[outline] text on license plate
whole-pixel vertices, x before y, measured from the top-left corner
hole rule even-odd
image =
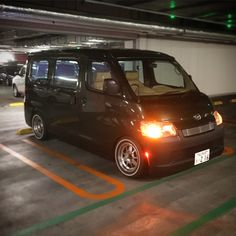
[[[194,164],[195,165],[197,165],[204,162],[208,161],[210,156],[210,149],[208,149],[195,153]]]

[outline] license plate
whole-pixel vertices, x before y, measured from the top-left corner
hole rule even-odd
[[[195,153],[194,164],[195,165],[196,165],[200,164],[209,160],[210,154],[210,149],[205,149],[207,150],[204,150],[200,152]]]

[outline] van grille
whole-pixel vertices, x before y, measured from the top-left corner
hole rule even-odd
[[[182,130],[183,136],[186,137],[195,135],[207,132],[215,129],[215,123],[210,123],[205,125],[204,125],[188,129],[186,129]]]

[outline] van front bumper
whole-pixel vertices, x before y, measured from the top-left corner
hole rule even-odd
[[[173,137],[163,138],[164,139],[154,140],[146,139],[142,141],[142,146],[144,151],[148,151],[151,154],[149,160],[149,165],[153,167],[171,167],[181,165],[188,164],[193,166],[194,164],[195,153],[208,149],[210,149],[210,159],[222,154],[224,147],[224,134],[223,125],[218,126],[212,131],[201,134],[188,137],[184,137],[181,131],[179,131],[177,136]]]

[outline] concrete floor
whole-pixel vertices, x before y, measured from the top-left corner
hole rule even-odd
[[[161,178],[157,177],[151,177],[137,180],[125,178],[116,168],[114,163],[89,152],[55,139],[42,142],[36,142],[31,134],[25,135],[17,135],[16,130],[27,127],[24,121],[23,104],[11,107],[9,103],[22,102],[22,98],[12,98],[10,87],[0,86],[0,221],[0,235],[96,235],[100,236],[143,235],[151,236],[164,235],[236,235],[236,149],[236,120],[231,119],[230,124],[225,124],[225,144],[227,148],[225,154],[209,162],[176,174],[166,176]]]

